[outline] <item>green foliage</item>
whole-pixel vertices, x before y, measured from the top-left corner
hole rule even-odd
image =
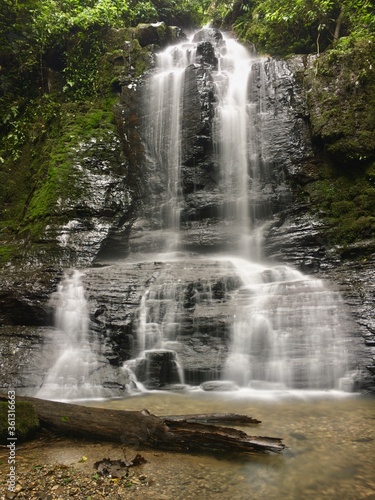
[[[351,244],[357,240],[374,238],[375,234],[375,165],[371,165],[363,170],[352,172],[348,171],[343,175],[341,170],[336,168],[330,171],[322,171],[322,179],[311,184],[308,188],[309,195],[312,204],[329,227],[328,234],[332,244]]]
[[[241,5],[242,14],[237,18],[234,24],[235,31],[242,40],[253,42],[259,50],[276,55],[284,56],[291,53],[302,53],[321,52],[330,47],[342,36],[353,34],[363,37],[375,31],[375,12],[374,5],[368,0],[298,0],[292,4],[287,0],[242,0]]]
[[[69,99],[80,100],[94,95],[97,90],[98,80],[98,64],[100,57],[104,50],[102,30],[98,27],[95,30],[93,26],[89,31],[79,31],[70,37],[65,57],[66,63],[63,73],[65,77],[65,83],[63,91]]]
[[[206,11],[209,4],[209,0],[151,0],[158,14],[158,21],[164,21],[168,26],[176,25],[185,28],[196,28],[203,24],[206,18]]]
[[[0,137],[0,162],[4,163],[6,157],[11,156],[15,161],[19,158],[22,148],[26,142],[34,143],[39,140],[46,134],[47,128],[58,112],[58,105],[49,94],[45,94],[40,98],[27,100],[22,97],[12,103],[10,107],[4,110],[4,113],[0,122],[3,131],[7,132]]]
[[[325,150],[335,161],[344,165],[351,165],[353,169],[358,165],[371,161],[375,156],[375,37],[359,37],[350,35],[335,45],[335,47],[324,54],[316,61],[315,66],[306,74],[305,83],[308,90],[308,102],[310,113],[310,120],[314,137],[319,143],[324,144]]]

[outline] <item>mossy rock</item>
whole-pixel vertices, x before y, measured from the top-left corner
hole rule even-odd
[[[17,443],[33,437],[40,426],[38,418],[33,403],[22,401],[16,401],[14,415],[15,413],[15,424]],[[0,440],[1,444],[8,444],[8,437],[10,437],[8,433],[8,409],[9,409],[7,401],[0,401]],[[10,416],[13,411],[9,411]]]
[[[305,188],[309,196],[315,211],[323,218],[329,228],[327,236],[332,244],[351,244],[356,241],[374,238],[375,234],[375,167],[373,163],[364,168],[345,168],[341,166],[323,165],[320,171],[320,178]]]
[[[355,165],[371,161],[375,156],[375,40],[357,39],[349,47],[345,46],[345,51],[339,45],[323,54],[316,60],[314,66],[308,71],[305,81],[308,92],[308,103],[313,136],[335,162],[347,165]]]
[[[169,41],[168,38],[169,34],[166,26],[164,22],[158,22],[160,23],[143,24],[139,24],[136,29],[136,37],[142,47],[153,44],[161,47],[165,45]]]
[[[104,36],[104,41],[105,47],[107,52],[112,52],[119,49],[122,49],[126,43],[134,38],[134,34],[135,28],[121,28],[117,29],[113,28],[109,28],[106,32]]]

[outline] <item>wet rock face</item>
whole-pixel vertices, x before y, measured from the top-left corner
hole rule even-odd
[[[15,388],[18,395],[34,395],[37,389],[42,384],[44,376],[50,366],[51,355],[52,351],[49,352],[49,356],[45,355],[46,351],[42,351],[43,344],[48,351],[48,346],[52,347],[54,332],[53,327],[11,326],[13,325],[0,326],[0,393],[6,393],[9,388]]]
[[[212,66],[213,69],[217,69],[218,64],[218,60],[215,54],[214,48],[210,42],[204,41],[197,44],[197,61],[201,64],[206,64]]]
[[[14,269],[7,270],[3,270],[0,282],[1,289],[0,294],[0,325],[37,326],[46,326],[51,325],[53,320],[49,303],[50,296],[55,289],[62,276],[62,272],[58,268],[42,269],[25,269],[21,272]]]
[[[177,354],[177,360],[186,374],[186,383],[192,383],[196,370],[212,375],[199,380],[211,379],[213,374],[220,371],[228,350],[229,332],[233,313],[230,298],[231,292],[240,286],[241,282],[230,263],[221,263],[202,259],[202,261],[185,260],[173,262],[158,262],[124,263],[102,268],[94,268],[87,270],[83,279],[90,307],[91,329],[105,339],[102,353],[107,356],[113,365],[120,365],[126,360],[137,358],[144,349],[160,349],[161,343],[165,349],[172,350]],[[142,360],[140,369],[143,374],[147,363]],[[179,380],[171,380],[167,383],[179,382]]]
[[[193,42],[209,42],[215,46],[219,46],[223,45],[224,42],[222,33],[218,29],[214,28],[204,28],[196,33],[193,38]]]
[[[171,384],[181,383],[178,370],[178,365],[175,351],[159,350],[158,351],[146,352],[145,357],[140,359],[135,363],[134,370],[138,381],[144,384],[147,389],[158,389],[163,388]]]
[[[68,265],[73,262],[77,265],[88,265],[92,263],[110,238],[115,239],[115,234],[124,236],[130,227],[133,200],[125,176],[127,162],[122,153],[121,143],[114,134],[110,141],[100,142],[93,138],[92,143],[83,144],[75,159],[75,169],[80,178],[78,189],[83,194],[77,199],[66,199],[62,201],[61,213],[68,216],[69,220],[66,224],[50,224],[46,231],[46,239],[57,240],[59,244],[62,264]],[[112,154],[108,153],[112,150]]]
[[[166,26],[164,22],[160,22],[156,23],[144,24],[139,24],[135,30],[135,35],[139,42],[142,47],[145,47],[149,45],[155,45],[160,47],[164,47],[168,43],[175,43],[184,40],[186,37],[180,28],[176,26]]]
[[[215,163],[213,156],[213,140],[212,133],[215,97],[212,75],[208,69],[197,65],[191,65],[185,70],[183,104],[182,125],[184,131],[181,152],[181,171],[182,177],[181,181],[185,197],[186,207],[183,212],[182,217],[195,206],[188,199],[194,192],[201,191],[201,202],[206,203],[203,197],[209,198],[217,186],[218,176],[218,167]]]

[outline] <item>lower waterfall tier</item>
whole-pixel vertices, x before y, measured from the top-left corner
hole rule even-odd
[[[154,254],[150,260],[118,262],[99,268],[87,269],[81,276],[82,281],[77,286],[85,288],[90,322],[89,332],[83,340],[91,346],[91,373],[81,385],[86,388],[92,378],[94,388],[102,386],[106,391],[94,391],[93,395],[117,396],[137,388],[141,390],[184,388],[202,385],[203,390],[224,390],[239,388],[270,390],[300,389],[309,390],[345,389],[350,390],[349,375],[353,363],[348,354],[350,325],[339,293],[331,290],[320,280],[310,278],[286,266],[269,267],[230,256],[203,257],[182,255],[168,256]],[[39,394],[45,394],[44,386],[56,387],[74,373],[66,359],[66,348],[52,344],[53,351],[62,353],[45,379]],[[71,309],[75,305],[60,299],[59,317],[65,302]],[[61,373],[62,359],[70,373]],[[80,350],[80,340],[72,342]],[[75,369],[82,379],[82,370]],[[72,310],[67,312],[71,322]]]

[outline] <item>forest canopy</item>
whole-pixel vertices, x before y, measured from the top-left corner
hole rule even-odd
[[[236,17],[231,19],[230,12],[225,16],[231,20],[235,31],[242,41],[250,40],[258,48],[271,54],[284,56],[291,53],[318,53],[331,47],[341,39],[349,37],[353,39],[364,37],[373,37],[375,32],[375,10],[373,2],[369,0],[297,0],[293,2],[286,0],[241,0],[237,5]]]
[[[22,127],[20,116],[25,123],[33,116],[26,117],[28,108],[35,117],[36,113],[33,103],[42,100],[43,114],[54,113],[47,82],[46,69],[58,72],[65,81],[60,99],[77,101],[85,99],[97,91],[98,61],[104,50],[103,35],[109,28],[135,27],[140,23],[164,21],[166,25],[176,25],[188,30],[210,22],[216,27],[233,31],[242,42],[254,45],[260,53],[283,56],[293,53],[320,53],[333,47],[342,51],[350,50],[360,39],[373,40],[375,31],[375,9],[371,0],[272,0],[146,0],[0,0],[0,163],[5,151],[15,157],[19,149],[25,141],[28,127]]]

